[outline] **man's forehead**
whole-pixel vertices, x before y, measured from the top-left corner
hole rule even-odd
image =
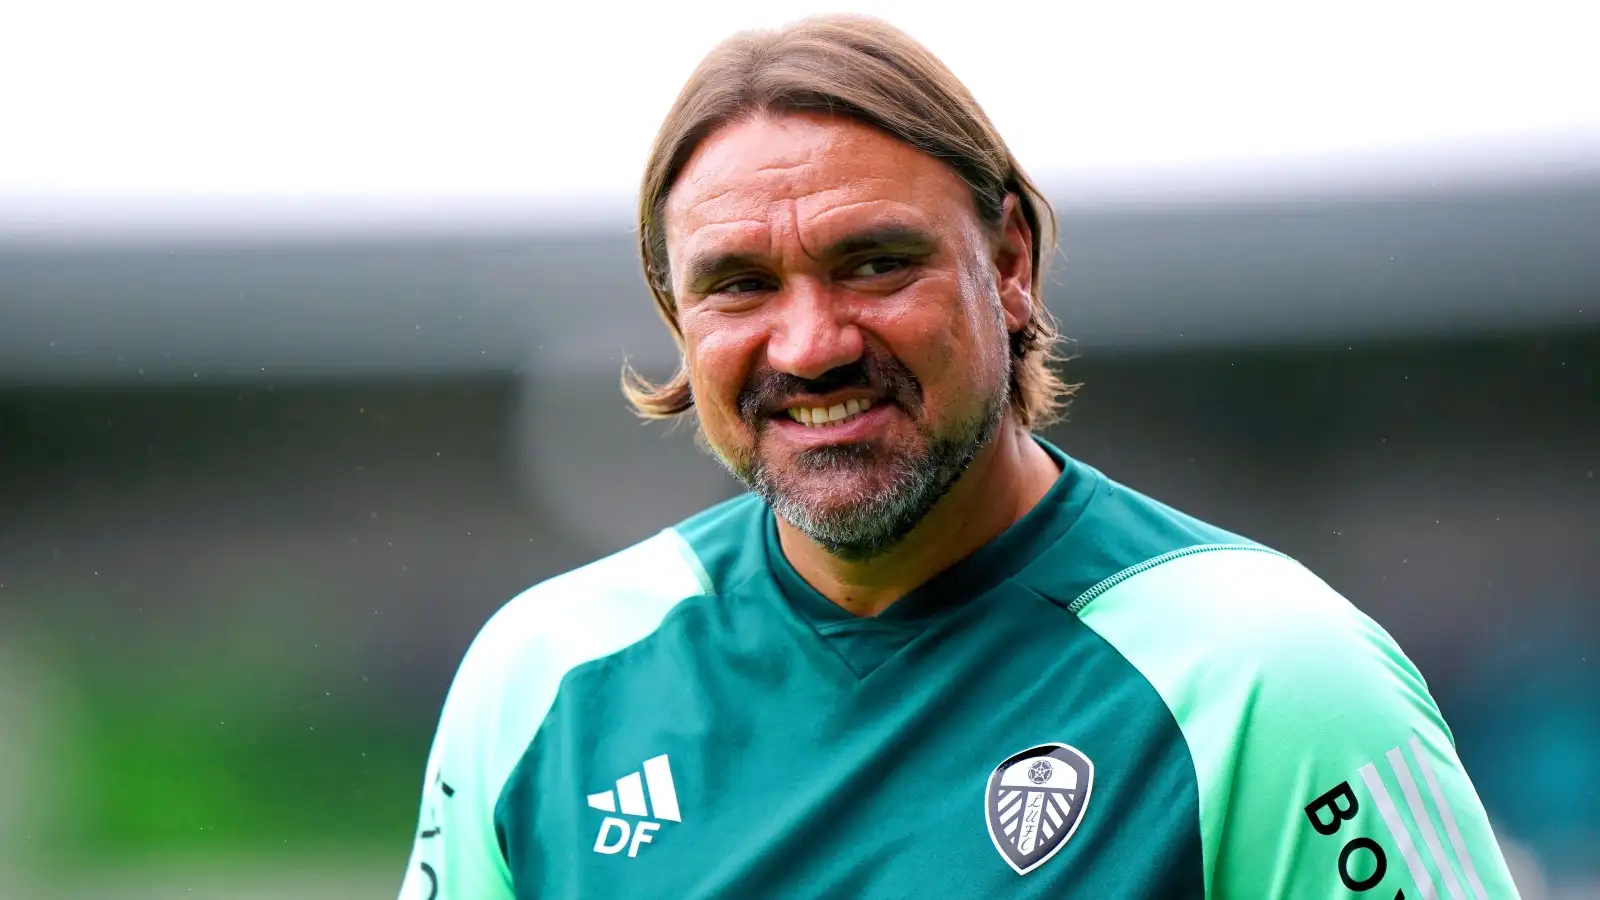
[[[767,221],[776,204],[792,205],[796,215],[802,218],[855,208],[877,207],[886,202],[936,213],[965,190],[963,183],[946,166],[908,145],[872,127],[847,118],[804,113],[760,118],[728,125],[710,135],[693,154],[670,193],[665,210],[669,241],[711,224]]]

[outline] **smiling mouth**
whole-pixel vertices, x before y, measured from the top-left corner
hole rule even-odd
[[[849,421],[871,409],[874,402],[870,399],[853,399],[827,407],[790,407],[783,412],[795,422],[810,428],[823,428],[834,427]]]

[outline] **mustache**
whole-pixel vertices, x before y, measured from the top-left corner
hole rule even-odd
[[[846,389],[863,389],[897,404],[914,417],[920,412],[922,393],[920,382],[898,359],[880,351],[868,351],[861,359],[832,369],[817,378],[808,379],[764,367],[753,374],[739,396],[738,407],[741,417],[748,425],[757,426],[766,418],[783,411],[793,396],[804,394],[823,394]]]

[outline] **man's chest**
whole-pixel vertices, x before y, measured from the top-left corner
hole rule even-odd
[[[780,644],[765,658],[698,653],[693,661],[631,658],[570,678],[499,806],[497,820],[519,897],[745,898],[749,897],[952,898],[1135,898],[1203,896],[1195,779],[1181,735],[1155,692],[1117,655],[1068,628],[1063,634],[961,634],[913,644],[866,678],[842,677],[815,654],[785,654]]]

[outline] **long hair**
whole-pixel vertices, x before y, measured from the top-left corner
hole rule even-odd
[[[740,32],[710,51],[684,86],[656,136],[641,184],[638,229],[639,251],[649,289],[680,350],[679,370],[666,382],[653,385],[630,367],[624,367],[621,388],[638,414],[648,418],[673,418],[691,410],[694,402],[683,354],[684,340],[670,281],[663,220],[666,198],[689,157],[706,137],[723,125],[762,114],[813,111],[848,116],[876,128],[949,165],[969,187],[982,223],[995,235],[1003,228],[1005,198],[1013,194],[1032,233],[1032,317],[1011,338],[1010,403],[1023,426],[1036,429],[1054,422],[1073,389],[1056,375],[1058,325],[1043,303],[1044,278],[1055,247],[1056,222],[1048,201],[1030,180],[969,91],[939,59],[904,32],[878,20],[851,14],[807,18],[779,29]]]

